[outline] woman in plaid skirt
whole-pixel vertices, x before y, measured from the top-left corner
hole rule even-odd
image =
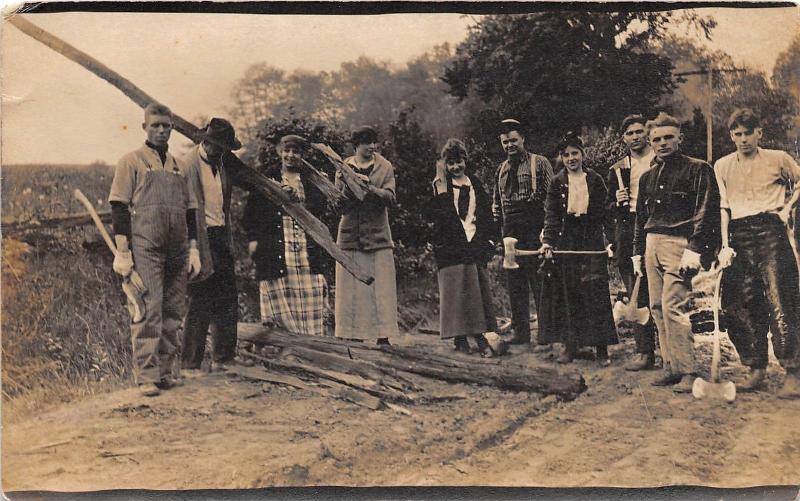
[[[281,207],[269,201],[259,193],[252,192],[249,197],[244,211],[243,224],[249,240],[249,254],[255,265],[260,294],[260,307],[262,322],[275,325],[293,333],[320,336],[324,335],[323,315],[326,308],[328,295],[327,284],[323,274],[328,264],[327,255]],[[297,135],[288,135],[281,138],[277,148],[281,161],[281,166],[268,168],[265,175],[281,183],[283,189],[293,199],[302,203],[316,217],[320,219],[326,208],[326,201],[323,194],[311,183],[302,178],[299,170],[305,141]]]

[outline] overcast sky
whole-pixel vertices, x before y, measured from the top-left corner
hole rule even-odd
[[[371,16],[321,16],[189,14],[64,13],[30,15],[26,18],[105,63],[189,120],[201,116],[225,116],[233,84],[253,62],[266,62],[283,69],[334,70],[343,62],[366,56],[400,64],[444,42],[455,44],[464,38],[473,19],[456,14],[402,14]],[[125,152],[137,147],[143,140],[140,109],[110,85],[6,24],[2,32],[2,163],[86,163],[97,160],[113,163]],[[800,26],[799,9],[716,9],[700,9],[719,20],[712,46],[729,52],[739,64],[770,72],[779,53],[786,49]],[[177,133],[172,146],[185,141]]]

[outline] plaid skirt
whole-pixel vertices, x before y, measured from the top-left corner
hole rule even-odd
[[[328,300],[327,285],[324,276],[320,274],[312,274],[308,258],[306,233],[290,217],[284,215],[283,220],[285,251],[286,276],[272,280],[259,281],[261,321],[269,321],[293,333],[304,335],[323,336],[325,332],[323,319]]]

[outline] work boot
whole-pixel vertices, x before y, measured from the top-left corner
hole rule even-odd
[[[563,351],[556,360],[558,364],[566,364],[570,363],[574,360],[576,352],[576,347],[567,345],[566,344]]]
[[[782,387],[777,394],[778,397],[784,399],[800,399],[800,369],[787,370],[787,371],[784,383]]]
[[[183,382],[178,379],[174,378],[170,376],[163,376],[160,381],[154,384],[158,389],[162,390],[166,390],[183,385]]]
[[[643,353],[636,353],[634,360],[625,366],[625,371],[637,371],[650,370],[655,368],[655,356],[653,352],[647,354]]]
[[[156,384],[152,383],[144,383],[138,385],[138,389],[143,396],[150,397],[157,396],[160,394],[160,390]]]
[[[673,385],[672,390],[676,393],[692,393],[693,384],[695,379],[694,375],[687,374],[682,376],[682,377],[678,383]]]
[[[738,385],[738,390],[741,392],[752,392],[762,388],[764,384],[766,376],[766,369],[752,369],[751,373],[749,376],[742,384]]]
[[[671,386],[680,383],[684,377],[683,374],[675,373],[665,372],[662,376],[651,383],[652,386]]]

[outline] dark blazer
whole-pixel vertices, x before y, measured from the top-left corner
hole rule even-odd
[[[705,266],[714,258],[720,243],[720,195],[714,171],[708,163],[676,152],[664,159],[656,158],[651,169],[640,177],[634,243],[634,255],[644,255],[647,233],[685,236],[688,240],[688,248],[702,255]]]
[[[589,202],[587,214],[580,217],[585,218],[587,232],[584,237],[582,244],[585,250],[604,250],[607,240],[606,233],[612,226],[610,212],[605,208],[607,191],[605,184],[601,176],[591,169],[584,168],[589,196]],[[565,244],[562,240],[565,229],[569,191],[568,175],[564,168],[552,178],[545,203],[545,218],[542,242],[550,245],[555,249],[560,249]]]
[[[491,259],[495,252],[494,242],[499,241],[500,235],[499,230],[493,219],[491,207],[491,200],[480,181],[473,176],[469,175],[476,198],[475,216],[476,220],[476,232],[472,240],[468,242],[459,216],[453,202],[453,184],[448,180],[448,191],[441,194],[433,194],[424,208],[426,220],[431,223],[428,240],[433,246],[434,255],[438,268],[461,264],[484,264]]]
[[[256,279],[260,281],[277,279],[286,275],[285,248],[283,225],[283,217],[286,213],[280,206],[271,202],[257,192],[251,192],[246,203],[242,223],[249,241],[257,241],[258,245],[253,258],[256,268]],[[327,203],[323,194],[311,183],[305,177],[301,178],[305,195],[304,207],[319,220],[326,211]],[[329,265],[329,259],[326,252],[307,235],[307,247],[309,262],[312,273],[323,274]],[[279,182],[281,178],[280,167],[267,169],[264,175]]]

